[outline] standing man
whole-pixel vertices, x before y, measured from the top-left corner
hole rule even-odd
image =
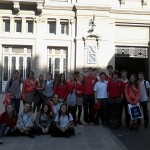
[[[106,79],[107,81],[112,80],[113,68],[113,66],[112,65],[108,65],[107,67],[108,75],[106,75]]]
[[[121,73],[121,80],[123,83],[123,96],[122,105],[123,109],[122,107],[122,113],[124,108],[125,112],[125,119],[126,127],[129,127],[130,121],[130,116],[128,110],[128,104],[127,100],[125,96],[125,86],[128,82],[127,76],[128,72],[126,70],[122,70]]]
[[[109,122],[112,129],[117,129],[121,127],[121,122],[119,121],[121,121],[120,117],[121,119],[122,106],[123,90],[123,85],[122,81],[119,80],[119,71],[115,70],[112,75],[112,80],[109,80],[108,83],[108,87],[107,92],[108,90],[108,95],[109,101],[108,99],[109,118]]]
[[[99,119],[101,115],[101,119],[102,125],[106,126],[107,124],[107,119],[108,121],[107,114],[108,113],[107,110],[108,100],[107,91],[107,87],[108,81],[105,80],[106,74],[105,72],[101,72],[99,75],[100,80],[97,82],[96,83],[94,87],[95,95],[95,103],[99,102],[101,105],[101,113],[99,109],[98,112],[96,114],[96,124],[99,124]]]
[[[87,76],[84,77],[84,98],[83,102],[84,112],[84,117],[85,125],[87,125],[89,123],[93,123],[94,121],[93,111],[94,99],[94,88],[95,84],[98,80],[97,79],[93,74],[92,69],[91,67],[88,68],[88,72]]]
[[[21,84],[21,79],[19,79],[19,72],[18,70],[14,70],[12,77],[7,83],[6,87],[5,92],[13,94],[12,95],[11,103],[14,105],[16,113],[18,114],[19,112],[20,106],[20,102],[22,94],[21,91],[21,86],[20,88]]]
[[[148,91],[150,88],[149,82],[144,80],[144,73],[143,72],[139,72],[138,75],[139,80],[140,84],[140,91],[141,89],[140,96],[140,105],[141,105],[143,109],[144,121],[144,126],[147,128],[149,125],[149,119],[148,108],[147,104],[149,97],[148,96],[148,92],[150,91]]]

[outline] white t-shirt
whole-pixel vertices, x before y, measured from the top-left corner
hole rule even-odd
[[[94,87],[94,91],[97,92],[97,98],[108,98],[107,93],[107,87],[108,81],[105,80],[104,82],[99,81],[97,82],[96,83]]]
[[[54,119],[56,117],[60,109],[61,103],[57,103],[56,105],[52,104],[53,109],[54,113]]]
[[[145,82],[146,86],[146,87],[145,89],[144,81],[146,80],[142,80],[140,83],[141,92],[140,93],[140,101],[142,102],[143,101],[147,101],[148,100],[148,96],[147,93],[146,89],[147,87],[148,90],[150,86],[148,81]]]
[[[61,115],[59,119],[58,113],[55,119],[56,122],[61,124],[59,125],[63,128],[67,127],[70,121],[73,121],[72,115],[69,113],[69,117],[68,115],[63,115],[65,116]]]

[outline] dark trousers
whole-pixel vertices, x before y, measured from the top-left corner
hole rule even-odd
[[[11,99],[11,102],[13,105],[17,114],[19,113],[20,107],[20,100],[22,99],[18,98],[15,98],[15,97]]]
[[[63,132],[56,126],[53,130],[51,134],[52,136],[57,137],[68,137],[72,135],[75,135],[75,132],[73,127],[68,128],[67,130]]]
[[[77,105],[73,106],[68,106],[68,110],[72,115],[74,124],[76,124],[76,117]]]
[[[35,125],[33,129],[34,133],[37,134],[43,134],[43,132],[41,128],[36,125]],[[50,132],[50,127],[48,132],[49,134]]]
[[[82,105],[77,105],[78,111],[78,115],[77,119],[78,117],[77,121],[79,122],[81,117],[82,111]]]
[[[0,124],[0,137],[3,137],[6,129],[8,126],[6,123],[2,123],[4,124]]]
[[[90,94],[92,95],[84,95],[83,101],[84,113],[84,121],[87,122],[94,122],[93,116],[94,116],[93,112],[94,100],[94,95]]]
[[[125,97],[124,95],[122,102],[122,108],[121,117],[124,109],[125,113],[125,121],[127,128],[130,124],[130,116],[128,110],[128,103]],[[120,117],[120,119],[121,119],[121,118]]]
[[[37,91],[36,91],[34,95],[34,102],[33,109],[34,113],[37,107],[37,113],[39,111],[41,106],[44,101],[44,96],[43,91],[39,91],[41,90]]]
[[[121,126],[121,122],[119,121],[121,121],[120,117],[121,119],[122,106],[122,102],[121,97],[118,97],[114,98],[109,98],[108,102],[109,112],[109,123],[112,128],[119,128]]]
[[[147,126],[149,125],[149,119],[148,108],[147,101],[143,101],[145,102],[140,102],[140,105],[143,111],[144,121],[144,125]],[[138,123],[141,124],[141,120],[139,118]]]
[[[108,99],[106,98],[102,98],[104,99],[98,99],[99,103],[100,101],[101,106],[100,110],[97,111],[96,115],[96,119],[99,123],[99,118],[101,118],[101,122],[103,125],[107,125],[108,117]]]

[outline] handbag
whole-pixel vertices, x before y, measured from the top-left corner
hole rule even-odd
[[[131,120],[135,120],[141,118],[143,118],[143,115],[141,111],[140,105],[138,102],[137,104],[133,106],[134,105],[128,104],[129,113],[131,117]]]
[[[76,104],[76,85],[73,91],[74,92],[69,93],[66,100],[66,104],[69,106],[75,106]]]
[[[3,103],[5,107],[9,104],[11,103],[12,95],[12,93],[7,93],[5,94],[5,98],[3,102]]]

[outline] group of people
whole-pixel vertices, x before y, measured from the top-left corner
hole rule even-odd
[[[108,126],[113,129],[117,129],[121,127],[122,121],[122,114],[125,109],[125,120],[126,126],[134,130],[138,130],[141,123],[140,119],[131,120],[131,118],[128,109],[128,104],[135,105],[139,102],[143,110],[144,122],[144,126],[148,127],[149,123],[148,106],[147,104],[149,99],[148,94],[149,86],[150,88],[149,82],[144,80],[144,72],[139,72],[137,76],[132,73],[128,79],[128,73],[125,69],[120,72],[116,70],[113,70],[113,66],[109,65],[107,67],[108,74],[102,71],[98,72],[99,71],[90,67],[83,73],[76,71],[73,73],[69,74],[69,79],[66,81],[64,74],[59,74],[56,80],[53,79],[51,73],[46,73],[46,78],[45,80],[44,75],[40,75],[38,80],[34,78],[33,70],[29,72],[27,79],[19,79],[19,71],[15,70],[11,79],[7,82],[6,89],[6,93],[11,93],[11,97],[10,101],[6,103],[4,102],[6,110],[0,116],[0,143],[3,143],[2,137],[5,135],[26,135],[34,139],[34,134],[38,134],[38,135],[50,133],[53,137],[62,136],[68,137],[75,134],[74,126],[78,124],[83,125],[99,125],[100,123],[104,126]],[[68,95],[75,92],[76,101],[73,106],[67,103]],[[22,99],[24,106],[23,111],[20,112],[20,103]],[[83,118],[81,118],[82,112],[83,114]],[[21,88],[21,82],[22,84],[22,91]]]

